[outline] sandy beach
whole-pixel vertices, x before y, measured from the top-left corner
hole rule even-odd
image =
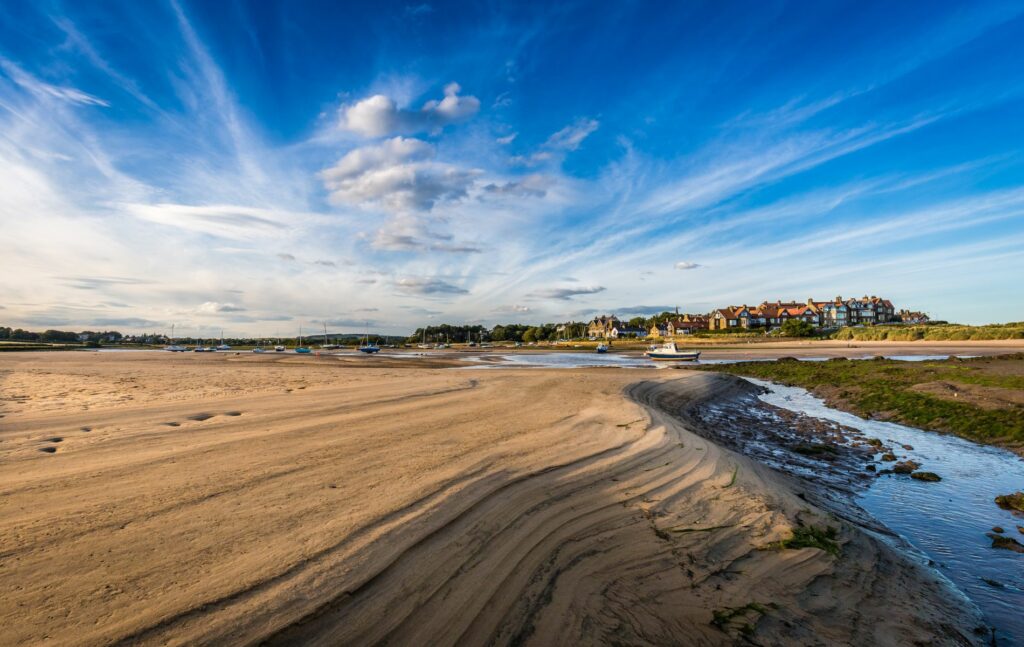
[[[100,645],[105,644],[683,644],[981,644],[978,612],[934,575],[854,525],[805,500],[793,480],[696,435],[675,413],[689,402],[728,397],[733,378],[688,371],[586,369],[447,371],[448,360],[386,360],[378,363],[287,355],[127,353],[5,353],[0,361],[0,644]],[[836,528],[839,556],[814,548],[782,549],[777,545],[800,527]]]

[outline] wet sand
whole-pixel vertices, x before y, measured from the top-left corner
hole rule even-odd
[[[730,644],[749,639],[766,644],[980,644],[977,612],[931,574],[848,522],[801,498],[793,480],[695,435],[675,414],[685,405],[730,396],[733,382],[703,373],[647,370],[444,371],[446,360],[376,358],[387,362],[251,354],[179,355],[156,353],[7,353],[0,363],[0,644],[372,644]],[[837,528],[840,557],[815,548],[781,550],[777,545],[800,525]]]

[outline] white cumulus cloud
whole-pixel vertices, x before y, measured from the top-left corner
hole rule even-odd
[[[463,198],[479,172],[434,160],[435,148],[426,142],[413,138],[394,137],[379,144],[354,149],[341,158],[336,165],[320,172],[332,203],[361,207],[379,206],[394,212],[429,211],[441,200],[457,200]]]
[[[674,264],[674,268],[678,270],[690,270],[699,268],[701,265],[694,262],[685,261],[681,261]]]
[[[394,134],[410,134],[420,132],[434,132],[448,125],[463,121],[473,116],[479,110],[480,102],[475,96],[460,96],[461,87],[456,83],[450,83],[444,89],[444,97],[440,100],[429,100],[418,110],[399,107],[392,98],[379,94],[342,107],[340,111],[340,128],[369,137],[379,137]]]

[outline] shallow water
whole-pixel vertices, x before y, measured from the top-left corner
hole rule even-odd
[[[916,481],[907,476],[889,475],[878,477],[858,499],[860,505],[935,563],[935,567],[977,604],[997,631],[998,645],[1024,644],[1024,554],[993,548],[987,535],[995,525],[1004,528],[1006,534],[1024,543],[1024,535],[1017,531],[1017,526],[1024,526],[1024,516],[1017,516],[996,506],[993,500],[995,496],[1024,489],[1024,460],[1008,451],[980,445],[952,436],[923,431],[894,423],[866,420],[851,414],[832,409],[803,389],[747,378],[752,382],[771,390],[760,399],[772,405],[850,426],[889,443],[900,460],[912,459],[921,464],[921,469],[939,474],[944,480],[934,483]],[[901,445],[911,445],[913,450],[901,449]],[[1002,587],[988,583],[984,579],[999,583]]]
[[[540,352],[542,353],[489,354],[478,356],[470,356],[459,358],[472,363],[468,368],[478,369],[485,368],[576,368],[599,367],[642,368],[660,368],[729,364],[745,362],[761,362],[774,361],[776,358],[704,358],[697,361],[675,362],[657,362],[638,355],[626,355],[615,353],[602,354],[581,352]],[[948,355],[906,355],[887,357],[894,360],[907,361],[946,360]],[[822,362],[828,360],[828,357],[800,357],[798,361]],[[874,355],[855,359],[873,360]],[[493,362],[484,361],[485,358],[501,360]]]
[[[478,369],[501,368],[577,368],[600,367],[639,368],[656,368],[654,361],[641,357],[615,354],[547,352],[543,353],[497,354],[482,356],[472,356],[460,358],[473,363],[463,368]],[[482,361],[484,357],[501,361],[488,362]]]

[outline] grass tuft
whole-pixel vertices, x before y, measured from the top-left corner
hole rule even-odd
[[[812,526],[799,526],[793,532],[793,536],[780,542],[783,549],[817,548],[837,557],[840,555],[840,545],[836,542],[837,530],[833,527],[828,527],[824,529]]]

